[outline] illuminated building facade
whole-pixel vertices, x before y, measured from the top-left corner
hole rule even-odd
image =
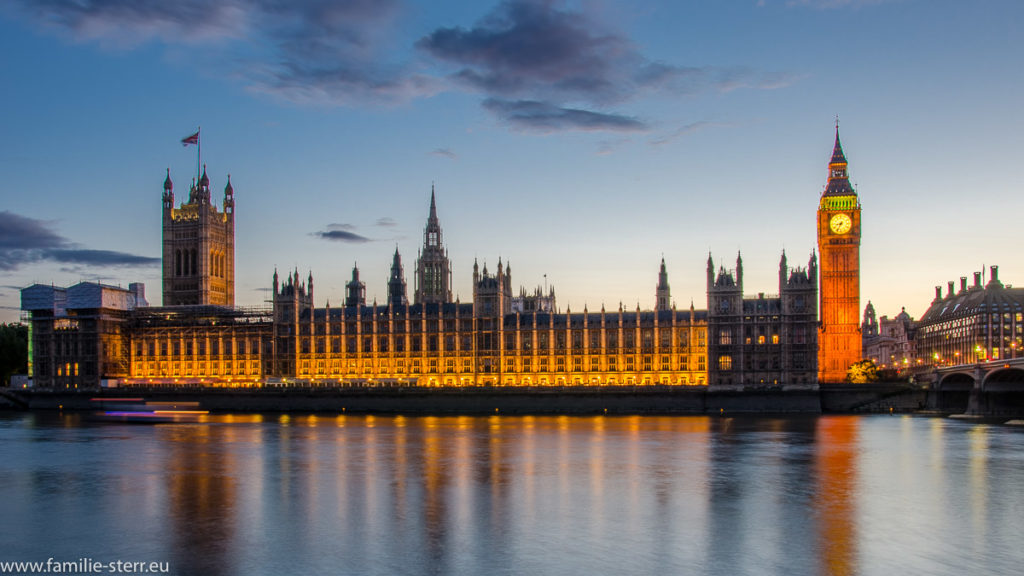
[[[223,212],[211,203],[210,182],[204,167],[200,180],[191,184],[188,201],[175,208],[173,186],[168,170],[164,183],[162,223],[163,306],[208,305],[234,306],[234,191],[229,177],[224,191]]]
[[[789,268],[783,252],[779,265],[779,294],[771,296],[760,293],[754,297],[745,297],[743,293],[743,262],[738,254],[734,271],[719,267],[717,274],[710,253],[707,265],[707,280],[708,382],[710,386],[748,388],[787,386],[813,386],[817,384],[817,265],[816,258],[812,253],[806,268]]]
[[[859,251],[861,236],[861,205],[856,192],[849,181],[846,158],[841,146],[837,124],[834,148],[829,165],[828,181],[820,199],[817,215],[817,231],[820,256],[820,332],[818,336],[818,381],[823,382],[844,382],[850,365],[861,360],[862,352],[860,325]]]
[[[609,311],[573,313],[511,312],[509,267],[491,275],[485,268],[475,275],[474,303],[445,303],[314,308],[311,277],[301,283],[296,272],[275,287],[273,310],[149,308],[132,315],[131,376],[124,383],[228,386],[297,381],[312,385],[360,384],[442,386],[491,385],[702,385],[706,383],[706,323],[703,311]]]
[[[934,300],[916,325],[915,344],[918,357],[927,364],[946,366],[1016,358],[1021,356],[1024,342],[1024,289],[1004,286],[998,277],[998,266],[991,266],[989,281],[983,284],[981,272],[975,272],[973,285],[967,286],[967,277],[960,277],[960,289],[956,291],[955,282],[949,281],[946,296],[942,295],[941,286],[936,286]]]

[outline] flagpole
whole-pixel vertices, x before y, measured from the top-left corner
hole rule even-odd
[[[201,133],[201,126],[197,128],[197,179],[197,185],[201,180]]]

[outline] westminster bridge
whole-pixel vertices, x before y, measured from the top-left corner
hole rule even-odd
[[[929,407],[936,410],[973,415],[996,416],[1024,416],[1024,357],[1002,360],[938,367],[916,378],[919,383],[928,385],[932,392],[929,396]]]

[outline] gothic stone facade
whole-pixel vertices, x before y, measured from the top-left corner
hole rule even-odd
[[[202,175],[190,188],[188,201],[175,208],[174,201],[173,184],[168,173],[164,183],[163,206],[163,248],[162,253],[163,275],[163,304],[167,306],[188,305],[211,305],[234,306],[234,191],[229,178],[224,191],[223,212],[211,203],[210,182],[204,167]]]
[[[789,269],[784,252],[779,263],[779,294],[775,296],[758,295],[746,298],[743,293],[743,260],[738,254],[735,271],[720,267],[716,275],[713,260],[709,254],[707,269],[708,382],[711,386],[745,388],[788,386],[813,386],[817,384],[817,269],[816,257],[812,254],[806,268]]]

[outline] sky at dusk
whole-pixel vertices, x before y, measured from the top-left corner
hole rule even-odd
[[[1024,188],[1021,183],[1024,3],[1018,0],[803,0],[418,2],[409,0],[177,0],[8,0],[0,9],[0,275],[0,321],[18,319],[19,289],[36,282],[67,286],[85,280],[121,285],[143,281],[151,304],[160,304],[161,192],[168,167],[179,204],[196,172],[196,149],[179,143],[201,125],[203,157],[219,207],[228,173],[236,194],[236,304],[260,305],[268,298],[273,270],[313,272],[317,306],[340,305],[353,264],[358,262],[369,300],[384,301],[391,256],[398,245],[412,295],[414,266],[434,185],[457,296],[470,302],[473,259],[493,271],[499,257],[511,263],[513,288],[554,284],[560,309],[652,308],[660,258],[666,260],[673,299],[679,307],[706,307],[705,269],[708,253],[730,269],[742,250],[746,293],[776,293],[779,255],[785,249],[790,265],[804,265],[816,245],[815,214],[826,179],[837,114],[851,178],[863,203],[861,306],[872,300],[879,314],[921,316],[938,285],[995,264],[1004,283],[1024,285],[1021,249]]]

